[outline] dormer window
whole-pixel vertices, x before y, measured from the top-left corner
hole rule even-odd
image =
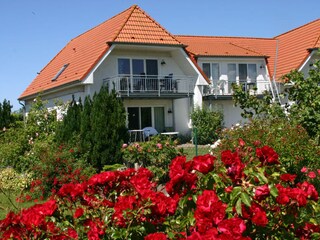
[[[58,72],[51,80],[52,81],[56,81],[58,78],[68,66],[70,64],[66,64],[62,66],[62,67]]]

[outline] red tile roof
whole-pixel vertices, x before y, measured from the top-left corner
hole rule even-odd
[[[320,35],[320,19],[316,20],[299,27],[280,35],[275,37],[274,39],[277,39],[279,43],[279,48],[276,73],[277,77],[278,78],[294,69],[298,69],[303,64],[310,53],[309,49],[320,48],[320,43],[319,39]]]
[[[113,42],[130,43],[135,43],[165,45],[182,45],[176,38],[169,33],[136,5],[133,6],[99,25],[73,39],[48,63],[20,96],[19,100],[37,93],[58,87],[78,81],[82,81],[94,67],[101,58],[108,50]],[[69,64],[55,81],[51,81],[65,64]]]
[[[114,43],[154,44],[159,45],[176,45],[180,46],[187,45],[186,49],[189,53],[189,56],[199,57],[200,56],[241,57],[266,57],[270,76],[276,71],[277,78],[293,69],[298,69],[310,53],[308,49],[320,48],[320,18],[314,21],[273,38],[228,37],[221,37],[172,35],[168,32],[153,19],[136,5],[133,6],[86,32],[71,40],[42,70],[21,95],[18,99],[23,99],[43,91],[84,80],[105,53],[109,50],[110,46]],[[51,81],[65,64],[69,64],[55,81]],[[277,65],[276,70],[274,67],[277,58]],[[278,43],[278,55],[276,54],[277,48]]]
[[[237,37],[225,37],[217,36],[219,37],[211,36],[187,36],[179,35],[175,37],[187,45],[187,50],[191,52],[197,56],[220,57],[264,57],[268,58],[268,64],[271,76],[273,72],[274,61],[276,50],[276,40],[268,38],[259,38]]]

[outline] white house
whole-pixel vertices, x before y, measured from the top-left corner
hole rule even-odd
[[[21,95],[18,100],[25,102],[27,112],[34,98],[41,92],[43,99],[48,100],[48,107],[53,107],[56,100],[69,101],[74,97],[84,99],[87,94],[93,96],[103,85],[107,85],[110,89],[115,89],[122,100],[128,114],[128,129],[141,129],[148,126],[153,126],[160,132],[172,130],[185,134],[189,131],[188,124],[191,112],[196,105],[201,106],[206,105],[223,110],[225,125],[229,126],[241,120],[240,109],[233,106],[231,85],[233,82],[242,85],[245,90],[252,91],[257,88],[256,94],[260,94],[265,90],[274,92],[273,81],[278,82],[280,76],[295,68],[307,73],[312,61],[318,57],[316,52],[320,44],[320,19],[273,38],[254,38],[172,35],[150,16],[137,6],[133,5],[128,9],[71,40],[42,70]]]

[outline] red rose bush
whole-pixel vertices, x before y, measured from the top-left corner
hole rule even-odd
[[[237,239],[241,240],[258,239],[318,239],[320,235],[319,218],[319,197],[316,188],[309,181],[297,182],[294,175],[288,174],[281,165],[281,158],[269,145],[254,149],[250,147],[242,140],[234,152],[228,150],[222,152],[220,156],[215,157],[211,155],[198,156],[188,162],[185,156],[179,156],[173,159],[169,166],[169,181],[162,186],[152,181],[153,175],[148,169],[142,168],[137,170],[129,169],[122,171],[111,171],[95,174],[85,182],[64,184],[45,204],[39,204],[15,214],[10,212],[4,220],[0,221],[0,239],[142,239],[149,240],[154,239],[223,240]]]

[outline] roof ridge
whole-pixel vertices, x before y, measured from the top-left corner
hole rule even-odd
[[[252,49],[250,49],[246,47],[244,47],[240,45],[230,42],[229,41],[230,44],[243,49],[246,50],[247,50],[254,53],[259,54],[262,56],[266,56],[266,55],[260,52],[256,51]]]
[[[183,35],[179,34],[174,36],[179,37],[194,37],[199,38],[203,37],[212,38],[235,38],[248,39],[252,39],[269,40],[274,40],[274,38],[260,37],[250,37],[234,36],[217,36],[201,35]]]
[[[113,41],[117,38],[124,27],[128,21],[132,14],[135,9],[139,7],[136,5],[132,5],[131,7],[120,13],[123,13],[127,11],[131,8],[132,8],[129,14],[128,15],[128,16],[119,29],[115,34],[116,35],[112,38],[112,42]],[[120,15],[119,13],[118,15]]]
[[[181,45],[185,45],[174,36],[176,35],[174,35],[169,32],[161,25],[153,18],[151,16],[138,6],[137,5],[137,9],[138,9],[147,17],[154,23],[159,27],[166,33],[176,41],[180,43]]]
[[[288,31],[278,35],[274,36],[273,39],[275,39],[281,36],[297,30],[302,28],[306,26],[314,23],[318,21],[320,21],[320,18],[319,18],[317,19],[316,19],[303,25],[299,26]]]

